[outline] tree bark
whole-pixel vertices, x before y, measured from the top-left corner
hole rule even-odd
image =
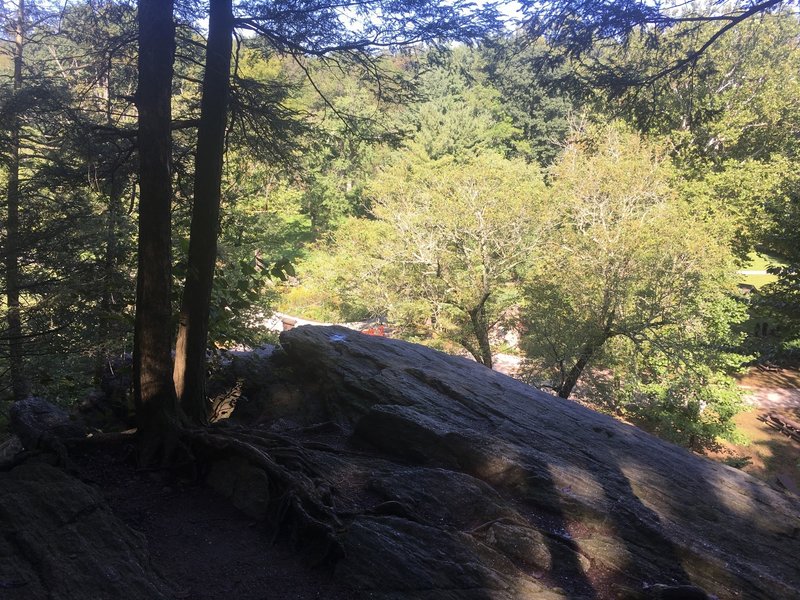
[[[97,348],[96,352],[94,382],[99,384],[106,369],[106,365],[109,359],[108,343],[111,332],[112,313],[116,312],[113,294],[115,290],[119,257],[119,246],[118,231],[120,216],[122,212],[121,199],[123,185],[117,173],[119,164],[116,160],[108,173],[105,188],[108,205],[106,216],[105,256],[103,263],[103,277],[100,310],[97,326]],[[111,72],[112,66],[110,58],[106,63],[106,70],[102,80],[102,88],[105,104],[105,125],[110,128],[114,126],[111,97]]]
[[[614,322],[616,312],[615,309],[609,309],[610,305],[610,300],[608,296],[608,290],[606,290],[606,297],[604,300],[604,313],[607,313],[604,326],[601,332],[596,337],[585,344],[576,362],[572,367],[564,380],[556,390],[560,398],[569,398],[582,373],[594,354],[613,336],[612,326]]]
[[[16,113],[12,118],[10,137],[10,159],[7,193],[6,247],[5,254],[7,318],[9,348],[9,369],[14,399],[18,400],[26,397],[29,392],[28,382],[25,375],[22,342],[22,327],[20,311],[19,234],[20,191],[19,187],[21,119]],[[23,62],[25,11],[25,0],[19,0],[15,28],[13,89],[15,96],[23,86]]]
[[[103,261],[102,292],[96,333],[97,347],[95,358],[95,371],[94,378],[95,384],[99,384],[105,371],[109,356],[109,339],[112,329],[112,315],[117,312],[114,300],[114,296],[119,258],[119,247],[118,230],[121,211],[121,185],[115,173],[111,173],[107,188],[108,210],[106,216],[106,224],[105,255]]]
[[[202,89],[201,112],[195,168],[194,193],[188,260],[187,274],[180,312],[174,374],[176,390],[184,412],[193,422],[202,423],[207,420],[206,384],[206,355],[211,295],[217,250],[225,131],[227,116],[233,25],[232,0],[210,0],[209,34],[206,51],[206,65]]]
[[[485,305],[485,300],[469,312],[470,319],[478,345],[478,355],[474,357],[480,362],[491,369],[493,365],[493,358],[488,333],[488,326],[486,318]]]
[[[174,52],[173,0],[138,0],[139,35],[138,86],[136,97],[139,115],[138,131],[140,182],[138,260],[134,355],[134,393],[140,434],[157,439],[168,423],[176,418],[177,410],[172,374],[171,271],[171,176],[170,171],[171,149],[171,92]]]
[[[583,371],[588,364],[591,358],[598,348],[602,346],[602,341],[600,344],[588,343],[583,349],[576,362],[569,371],[565,379],[557,389],[558,396],[562,398],[569,398]]]

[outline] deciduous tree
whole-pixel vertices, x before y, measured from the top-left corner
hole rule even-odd
[[[682,366],[672,371],[690,373],[710,369],[708,377],[716,377],[732,364],[723,356],[736,341],[731,328],[743,315],[732,296],[733,261],[726,241],[712,225],[695,217],[689,206],[672,190],[670,167],[663,154],[636,135],[616,126],[588,127],[575,131],[567,149],[550,173],[553,179],[546,236],[538,250],[538,259],[526,287],[524,317],[527,331],[522,347],[554,381],[553,386],[561,397],[568,398],[592,365],[601,368],[620,363],[620,356],[639,357],[646,355],[663,367],[626,371],[629,379],[649,384],[669,380],[664,362]]]
[[[514,301],[514,286],[519,272],[538,242],[538,218],[545,187],[538,169],[520,159],[510,160],[493,153],[485,153],[461,162],[450,160],[436,161],[407,152],[399,161],[381,172],[368,189],[376,221],[354,220],[335,234],[334,280],[329,283],[352,305],[360,305],[376,313],[388,313],[390,319],[411,331],[424,331],[426,321],[437,336],[465,348],[476,360],[491,368],[493,361],[489,332]]]

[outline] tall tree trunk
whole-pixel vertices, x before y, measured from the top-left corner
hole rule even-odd
[[[139,116],[138,136],[140,180],[138,261],[134,354],[134,391],[139,429],[145,438],[156,440],[177,416],[177,406],[172,378],[171,268],[171,176],[170,171],[171,149],[171,91],[175,42],[172,0],[138,0],[139,41],[137,105]]]
[[[19,178],[20,164],[20,141],[21,119],[16,113],[12,118],[10,137],[10,151],[11,157],[8,177],[5,264],[8,338],[9,342],[9,365],[13,396],[17,400],[27,396],[29,392],[28,384],[24,370],[22,342],[22,329],[20,309],[19,248],[19,222],[20,200]],[[16,95],[23,86],[23,65],[25,10],[25,0],[19,0],[15,30],[13,91]]]
[[[115,311],[114,295],[119,256],[119,249],[118,230],[121,211],[121,185],[113,171],[107,186],[108,209],[106,216],[106,234],[103,265],[102,288],[100,307],[100,312],[97,325],[97,347],[95,359],[95,383],[99,384],[105,371],[109,356],[108,338],[112,330],[112,315]]]
[[[95,384],[100,384],[109,358],[108,346],[112,317],[115,307],[113,296],[116,284],[119,253],[118,227],[122,208],[121,203],[122,183],[117,176],[118,164],[116,160],[108,173],[105,188],[108,205],[106,216],[105,254],[103,264],[102,290],[100,310],[97,326],[97,347],[95,359]],[[102,79],[102,86],[101,90],[105,104],[105,124],[109,127],[114,126],[111,96],[111,58],[107,61],[105,75]]]
[[[208,338],[209,312],[217,249],[225,130],[226,129],[233,27],[232,0],[210,0],[209,34],[206,52],[206,66],[203,82],[194,185],[194,199],[191,224],[187,274],[180,312],[174,375],[176,390],[184,412],[193,422],[202,423],[207,420],[206,383],[206,353]]]

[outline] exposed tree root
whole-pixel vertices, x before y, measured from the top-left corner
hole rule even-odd
[[[181,472],[195,479],[213,462],[234,457],[265,473],[269,487],[267,513],[277,535],[286,532],[294,544],[311,550],[320,560],[337,558],[343,554],[339,538],[343,528],[340,516],[331,505],[329,486],[318,484],[325,479],[302,443],[286,436],[258,429],[219,424],[208,427],[188,427],[185,421],[172,419],[162,421],[160,427],[146,435],[132,431],[120,433],[96,433],[88,435],[68,422],[68,416],[45,401],[37,400],[18,407],[18,432],[27,450],[0,463],[0,470],[8,470],[37,454],[53,454],[58,463],[72,471],[68,451],[105,445],[115,445],[135,442],[140,468]]]
[[[313,466],[306,450],[299,443],[282,436],[268,432],[252,429],[215,428],[186,430],[182,432],[183,437],[207,457],[220,456],[238,456],[266,473],[270,483],[270,517],[276,533],[288,532],[291,540],[294,544],[312,549],[319,560],[336,559],[344,554],[339,538],[343,525],[336,511],[323,501],[328,490],[319,490],[312,479],[320,475]]]

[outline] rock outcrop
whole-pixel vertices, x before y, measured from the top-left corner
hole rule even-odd
[[[800,596],[800,499],[781,493],[739,471],[698,456],[568,400],[552,397],[475,363],[412,344],[367,336],[337,327],[299,327],[280,336],[285,359],[308,384],[358,450],[313,449],[310,454],[321,476],[316,485],[332,490],[330,503],[344,516],[341,534],[345,554],[336,573],[372,598],[484,599],[489,598],[740,598],[773,600]]]
[[[10,428],[20,440],[23,447],[27,449],[34,449],[40,447],[48,447],[58,443],[62,438],[81,437],[86,434],[85,428],[78,422],[64,409],[40,398],[30,397],[12,403],[9,413]]]
[[[800,597],[800,501],[734,469],[702,458],[570,401],[550,396],[473,362],[400,341],[364,335],[345,328],[304,326],[281,334],[282,350],[239,364],[232,380],[250,401],[233,403],[234,415],[211,427],[182,431],[183,442],[192,448],[199,474],[242,512],[296,542],[317,558],[333,561],[335,578],[357,598],[376,600],[556,600],[656,599],[787,600]],[[115,518],[96,490],[45,464],[29,462],[0,471],[0,598],[174,598],[172,589],[151,566],[144,539]],[[18,405],[13,421],[25,447],[56,447],[79,434],[69,417],[36,401]]]
[[[175,597],[173,590],[152,567],[144,536],[131,530],[112,513],[98,491],[68,475],[62,470],[43,462],[29,461],[6,472],[0,472],[0,598],[7,600],[37,600],[41,599],[76,600],[115,600],[123,598],[134,600],[167,600]]]

